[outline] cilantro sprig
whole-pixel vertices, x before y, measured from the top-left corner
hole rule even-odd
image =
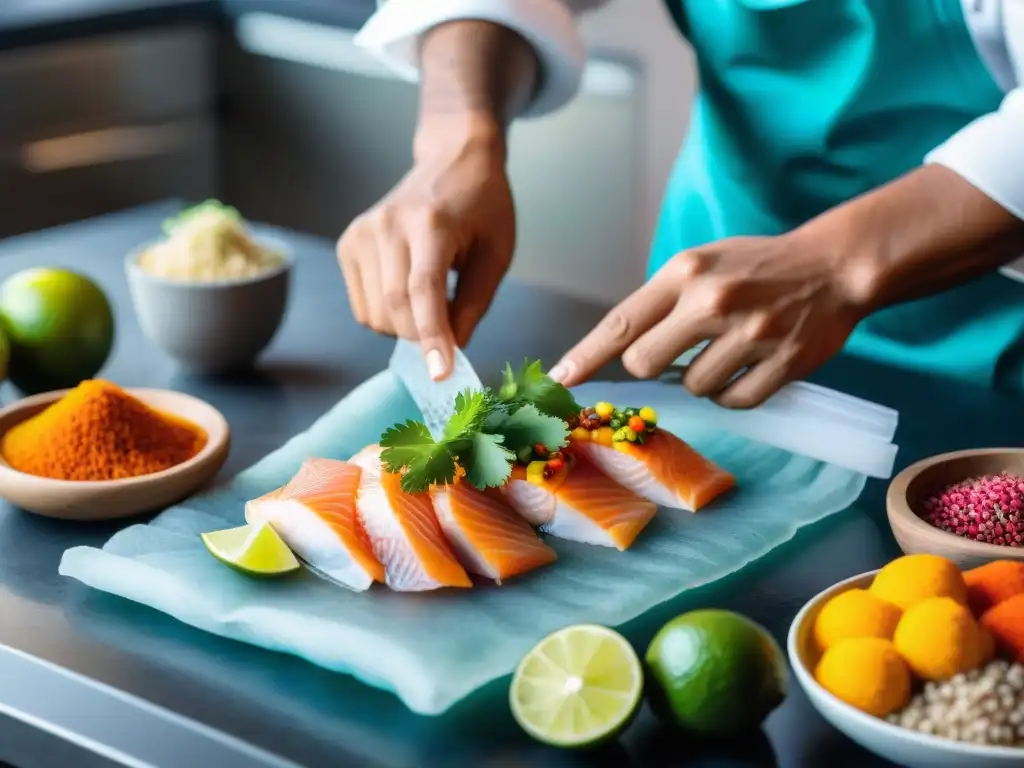
[[[382,462],[387,470],[402,475],[402,489],[408,492],[425,492],[431,485],[453,483],[459,467],[464,471],[466,480],[479,489],[502,486],[508,479],[518,452],[539,444],[553,450],[566,446],[569,436],[568,417],[579,412],[579,407],[568,389],[544,374],[539,361],[525,361],[516,373],[507,363],[503,383],[498,394],[489,389],[463,391],[457,395],[452,413],[439,440],[435,440],[424,423],[411,420],[392,426],[381,436]]]
[[[513,410],[524,405],[532,405],[543,414],[564,420],[579,413],[580,407],[569,390],[545,374],[539,360],[531,361],[525,360],[517,371],[513,372],[511,365],[506,363],[502,385],[499,391],[499,399]]]

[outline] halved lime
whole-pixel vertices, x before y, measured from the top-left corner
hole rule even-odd
[[[300,568],[300,564],[292,552],[272,527],[264,523],[200,534],[202,541],[213,556],[230,567],[246,575],[256,577],[272,577],[294,572]]]
[[[528,734],[539,741],[552,746],[571,748],[591,747],[613,738],[626,728],[638,710],[643,693],[643,668],[635,651],[621,635],[605,627],[594,625],[577,625],[562,629],[546,637],[525,656],[516,669],[510,689],[510,705],[514,718]]]

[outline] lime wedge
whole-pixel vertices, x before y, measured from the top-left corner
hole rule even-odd
[[[256,577],[269,577],[283,575],[297,570],[301,567],[293,553],[270,525],[264,523],[257,525],[251,525],[201,534],[202,541],[213,556],[235,570],[246,575]]]
[[[525,656],[516,669],[510,689],[510,705],[514,718],[531,737],[551,746],[570,748],[591,747],[613,738],[626,728],[639,708],[643,690],[643,669],[637,654],[625,638],[610,629],[595,625],[578,625],[565,628],[546,637]]]

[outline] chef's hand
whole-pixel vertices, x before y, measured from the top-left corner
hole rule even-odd
[[[711,343],[691,362],[684,376],[684,385],[696,395],[709,397],[726,407],[747,408],[759,405],[788,381],[801,378],[836,354],[864,313],[843,285],[835,258],[795,232],[788,236],[727,239],[677,254],[650,281],[615,308],[551,370],[551,375],[570,387],[582,382],[619,354],[627,371],[640,378],[655,377],[685,352],[706,339]]]
[[[451,371],[455,345],[466,346],[510,264],[516,234],[513,202],[505,169],[504,142],[500,136],[460,135],[462,127],[447,133],[439,125],[437,135],[420,143],[429,150],[418,152],[414,167],[382,201],[352,222],[338,242],[337,253],[346,284],[351,308],[357,321],[379,332],[412,340],[419,340],[431,377],[441,379]],[[451,269],[458,273],[457,289],[449,307],[446,279]]]

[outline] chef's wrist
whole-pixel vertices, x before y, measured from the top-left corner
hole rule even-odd
[[[878,251],[872,243],[872,236],[862,231],[861,212],[840,206],[816,217],[784,236],[788,242],[785,250],[801,254],[807,260],[808,270],[817,274],[819,279],[829,286],[834,299],[841,304],[847,314],[864,317],[872,312],[879,293],[878,283],[883,279],[882,259],[873,258]]]
[[[850,305],[865,315],[884,307],[944,290],[985,274],[1016,258],[1024,248],[1024,223],[956,173],[937,165],[923,166],[890,183],[827,212],[796,231],[826,251],[832,260],[837,288]]]
[[[539,66],[535,51],[517,32],[501,25],[482,20],[460,20],[442,24],[427,33],[421,43],[419,120],[414,145],[414,155],[417,159],[442,153],[486,152],[504,154],[506,128],[530,101],[538,84]]]
[[[421,115],[414,138],[413,149],[414,161],[421,162],[439,158],[464,156],[469,153],[487,155],[504,165],[507,148],[504,125],[493,115],[486,112],[468,111],[456,114],[434,115]]]

